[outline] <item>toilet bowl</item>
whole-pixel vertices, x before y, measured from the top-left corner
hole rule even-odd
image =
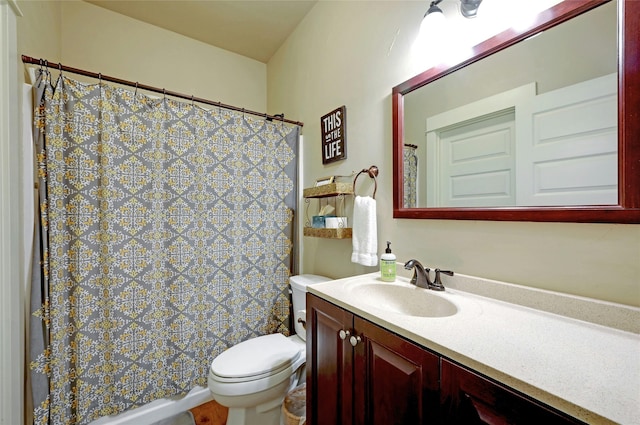
[[[287,393],[303,380],[306,360],[306,337],[304,325],[298,319],[305,320],[306,287],[311,284],[331,280],[328,278],[315,275],[298,275],[290,278],[292,292],[294,319],[296,334],[289,337],[279,334],[264,335],[244,341],[230,348],[219,355],[213,360],[209,371],[208,386],[213,398],[220,404],[229,408],[227,425],[280,425],[281,405]]]

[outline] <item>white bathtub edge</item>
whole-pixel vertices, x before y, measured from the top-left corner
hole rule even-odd
[[[158,421],[180,413],[207,402],[214,399],[213,398],[208,388],[198,386],[194,388],[185,396],[173,399],[164,399],[156,400],[146,405],[127,411],[115,416],[103,417],[92,422],[88,425],[150,425]]]

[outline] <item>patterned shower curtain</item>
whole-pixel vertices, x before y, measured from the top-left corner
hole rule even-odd
[[[41,72],[37,85],[34,133],[39,177],[40,227],[34,255],[34,279],[32,287],[31,361],[35,424],[82,424],[166,397],[186,393],[195,385],[206,386],[209,363],[218,354],[235,343],[259,335],[277,332],[288,334],[289,302],[287,287],[292,249],[293,210],[296,204],[297,143],[299,128],[219,109],[208,111],[189,103],[151,97],[104,84],[84,84],[61,75],[54,84],[48,72]]]
[[[403,175],[404,186],[403,193],[404,191],[403,208],[411,208],[416,207],[417,201],[417,188],[418,158],[416,154],[417,145],[405,144],[403,148],[403,163],[404,177]]]

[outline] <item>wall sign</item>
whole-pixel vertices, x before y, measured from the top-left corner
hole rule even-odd
[[[342,106],[321,117],[321,129],[322,159],[324,164],[346,159],[346,106]]]

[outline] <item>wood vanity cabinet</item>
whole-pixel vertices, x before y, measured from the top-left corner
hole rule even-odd
[[[559,425],[583,423],[467,369],[312,294],[307,293],[307,425],[402,425],[409,424],[478,425],[482,424],[497,425]]]
[[[584,424],[582,422],[567,416],[529,398],[519,394],[472,371],[457,365],[446,359],[441,359],[441,400],[443,424],[450,425],[479,425],[483,424],[496,425],[514,424],[519,425],[551,425]]]
[[[307,300],[308,354],[307,382],[307,424],[312,425],[375,425],[438,424],[439,364],[438,356],[400,337],[313,295],[307,294]]]

